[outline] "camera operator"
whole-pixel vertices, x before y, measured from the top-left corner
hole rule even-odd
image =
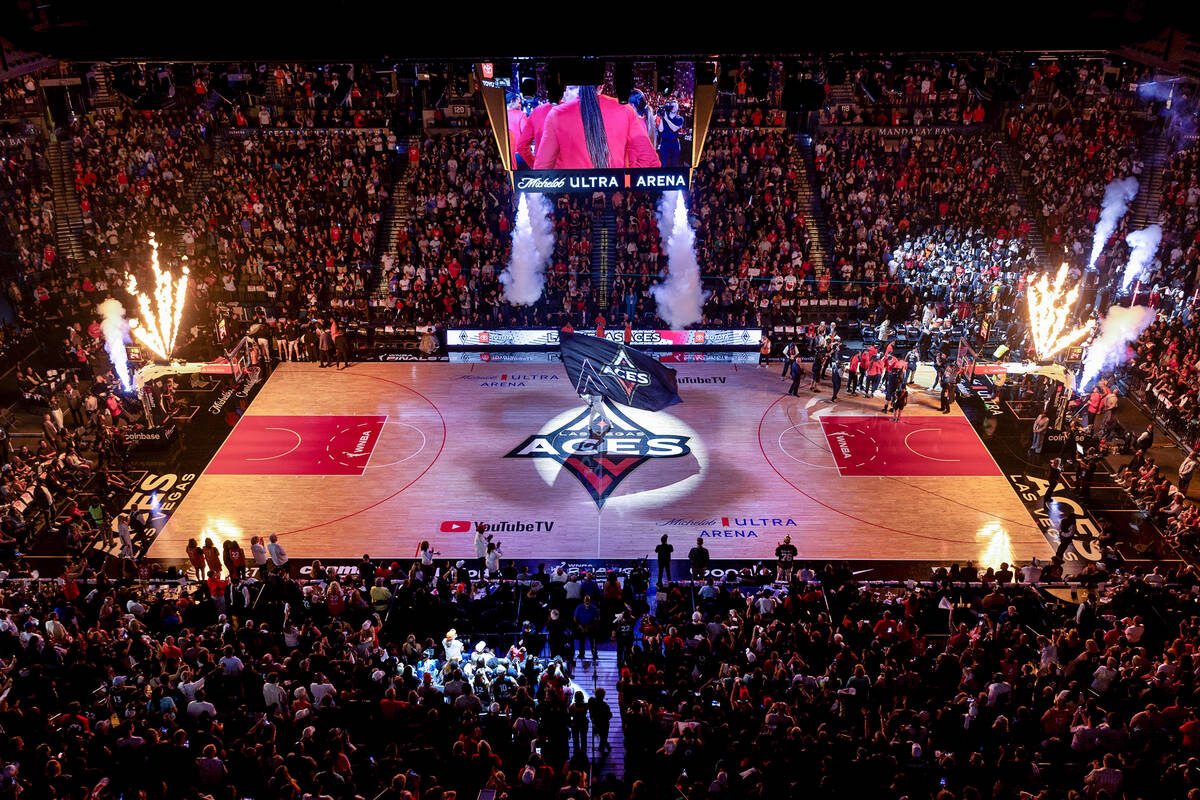
[[[685,121],[678,113],[678,102],[672,101],[661,107],[657,122],[659,137],[660,159],[663,167],[672,167],[679,166],[681,143]]]

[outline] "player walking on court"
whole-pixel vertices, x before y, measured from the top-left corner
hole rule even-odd
[[[893,411],[892,421],[897,422],[900,420],[902,412],[909,399],[909,393],[906,385],[901,384],[895,393],[892,401]]]

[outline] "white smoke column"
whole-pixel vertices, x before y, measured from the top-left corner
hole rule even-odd
[[[1157,313],[1156,309],[1143,306],[1125,307],[1113,306],[1101,323],[1100,332],[1088,348],[1084,363],[1083,373],[1078,389],[1082,391],[1086,390],[1102,371],[1114,369],[1126,361],[1129,343],[1137,339],[1155,320]]]
[[[555,226],[553,216],[553,206],[541,193],[534,193],[529,199],[529,209],[530,219],[534,236],[534,243],[542,270],[549,265],[554,252],[555,242]]]
[[[1141,230],[1130,232],[1125,239],[1130,248],[1129,261],[1125,268],[1122,283],[1122,289],[1126,291],[1135,279],[1140,277],[1153,260],[1159,247],[1163,232],[1161,226],[1156,223]]]
[[[521,193],[513,233],[511,258],[509,266],[500,274],[500,281],[504,287],[504,297],[510,303],[526,305],[534,304],[540,299],[545,282],[544,273],[554,250],[554,225],[550,215],[551,208],[541,193]]]
[[[1109,238],[1128,209],[1128,205],[1136,195],[1139,187],[1138,181],[1132,177],[1115,180],[1106,187],[1099,219],[1095,230],[1092,249],[1087,268],[1092,269]]]
[[[102,317],[101,328],[105,342],[104,347],[108,354],[123,388],[128,392],[133,391],[133,385],[129,371],[126,345],[130,340],[128,323],[125,317],[125,309],[119,301],[109,298],[99,305],[98,311]]]
[[[668,263],[668,272],[666,280],[651,287],[650,291],[657,301],[658,314],[672,328],[682,328],[700,321],[702,317],[702,307],[706,296],[701,286],[700,271],[695,251],[695,235],[689,224],[686,204],[679,190],[664,192],[659,208],[658,218],[660,233],[669,229],[669,235],[664,237]]]
[[[676,208],[682,198],[682,193],[678,191],[666,191],[661,196],[657,213],[657,220],[660,234],[662,252],[667,252],[675,222]]]

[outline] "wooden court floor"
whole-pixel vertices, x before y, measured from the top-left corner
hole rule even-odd
[[[149,550],[152,558],[179,559],[191,537],[236,538],[248,549],[250,536],[277,533],[291,558],[302,559],[410,558],[426,539],[446,558],[472,558],[473,525],[482,520],[494,528],[505,558],[558,560],[635,558],[650,553],[665,533],[681,558],[700,535],[716,559],[768,559],[786,533],[805,559],[976,561],[991,564],[1051,555],[1051,549],[961,413],[939,414],[936,397],[918,388],[900,422],[885,421],[881,399],[844,398],[831,405],[829,387],[788,398],[777,370],[733,365],[682,364],[678,368],[683,403],[657,413],[615,407],[605,453],[579,456],[588,420],[559,365],[410,364],[360,363],[340,372],[308,363],[278,366]]]

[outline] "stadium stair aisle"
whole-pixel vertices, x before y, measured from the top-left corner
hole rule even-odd
[[[998,137],[997,142],[1006,167],[1006,181],[1008,190],[1016,198],[1029,225],[1029,235],[1030,243],[1039,264],[1048,269],[1054,267],[1037,215],[1029,201],[1025,185],[1021,179],[1021,163],[1013,151],[1002,137]]]
[[[384,255],[396,255],[398,251],[398,234],[408,223],[411,213],[411,197],[409,193],[410,174],[413,170],[406,151],[403,155],[398,155],[394,158],[391,169],[392,178],[391,199],[380,220],[380,229],[377,236],[377,253],[373,266],[373,275],[370,290],[370,298],[374,301],[384,301],[389,295],[387,277],[381,268],[381,260]],[[405,140],[408,149],[420,148],[420,136],[408,136]]]
[[[1170,155],[1170,144],[1167,137],[1160,133],[1146,135],[1142,140],[1140,154],[1143,164],[1143,172],[1138,177],[1140,189],[1130,210],[1131,219],[1130,230],[1141,229],[1158,221],[1162,201],[1163,173],[1165,165]]]
[[[91,104],[94,109],[112,108],[119,105],[117,94],[112,87],[112,76],[110,67],[106,64],[96,64],[90,72],[94,82],[94,90],[91,94]]]
[[[47,146],[47,162],[49,166],[55,214],[55,243],[59,253],[75,264],[83,263],[87,256],[80,237],[84,224],[80,204],[74,188],[74,154],[72,144],[52,139]]]
[[[214,184],[211,168],[219,139],[223,147],[224,137],[223,129],[214,126],[211,143],[207,141],[201,141],[195,170],[181,199],[180,212],[173,230],[174,245],[178,254],[187,254],[187,247],[183,238],[186,228],[183,221],[194,207],[197,199],[203,196]]]
[[[613,713],[610,725],[609,742],[612,752],[602,755],[597,754],[593,766],[593,773],[596,778],[611,773],[620,778],[624,775],[625,755],[622,718],[617,703],[617,684],[620,677],[615,646],[605,643],[598,652],[599,661],[576,661],[572,684],[583,690],[589,699],[595,694],[596,688],[604,688],[607,702]],[[589,727],[589,757],[599,746],[599,741]]]
[[[803,134],[796,139],[802,157],[796,160],[803,174],[803,183],[798,191],[798,199],[805,208],[805,226],[809,235],[810,245],[809,255],[813,264],[814,274],[818,277],[831,269],[832,242],[817,190],[818,182],[815,171],[812,148],[812,138]]]

